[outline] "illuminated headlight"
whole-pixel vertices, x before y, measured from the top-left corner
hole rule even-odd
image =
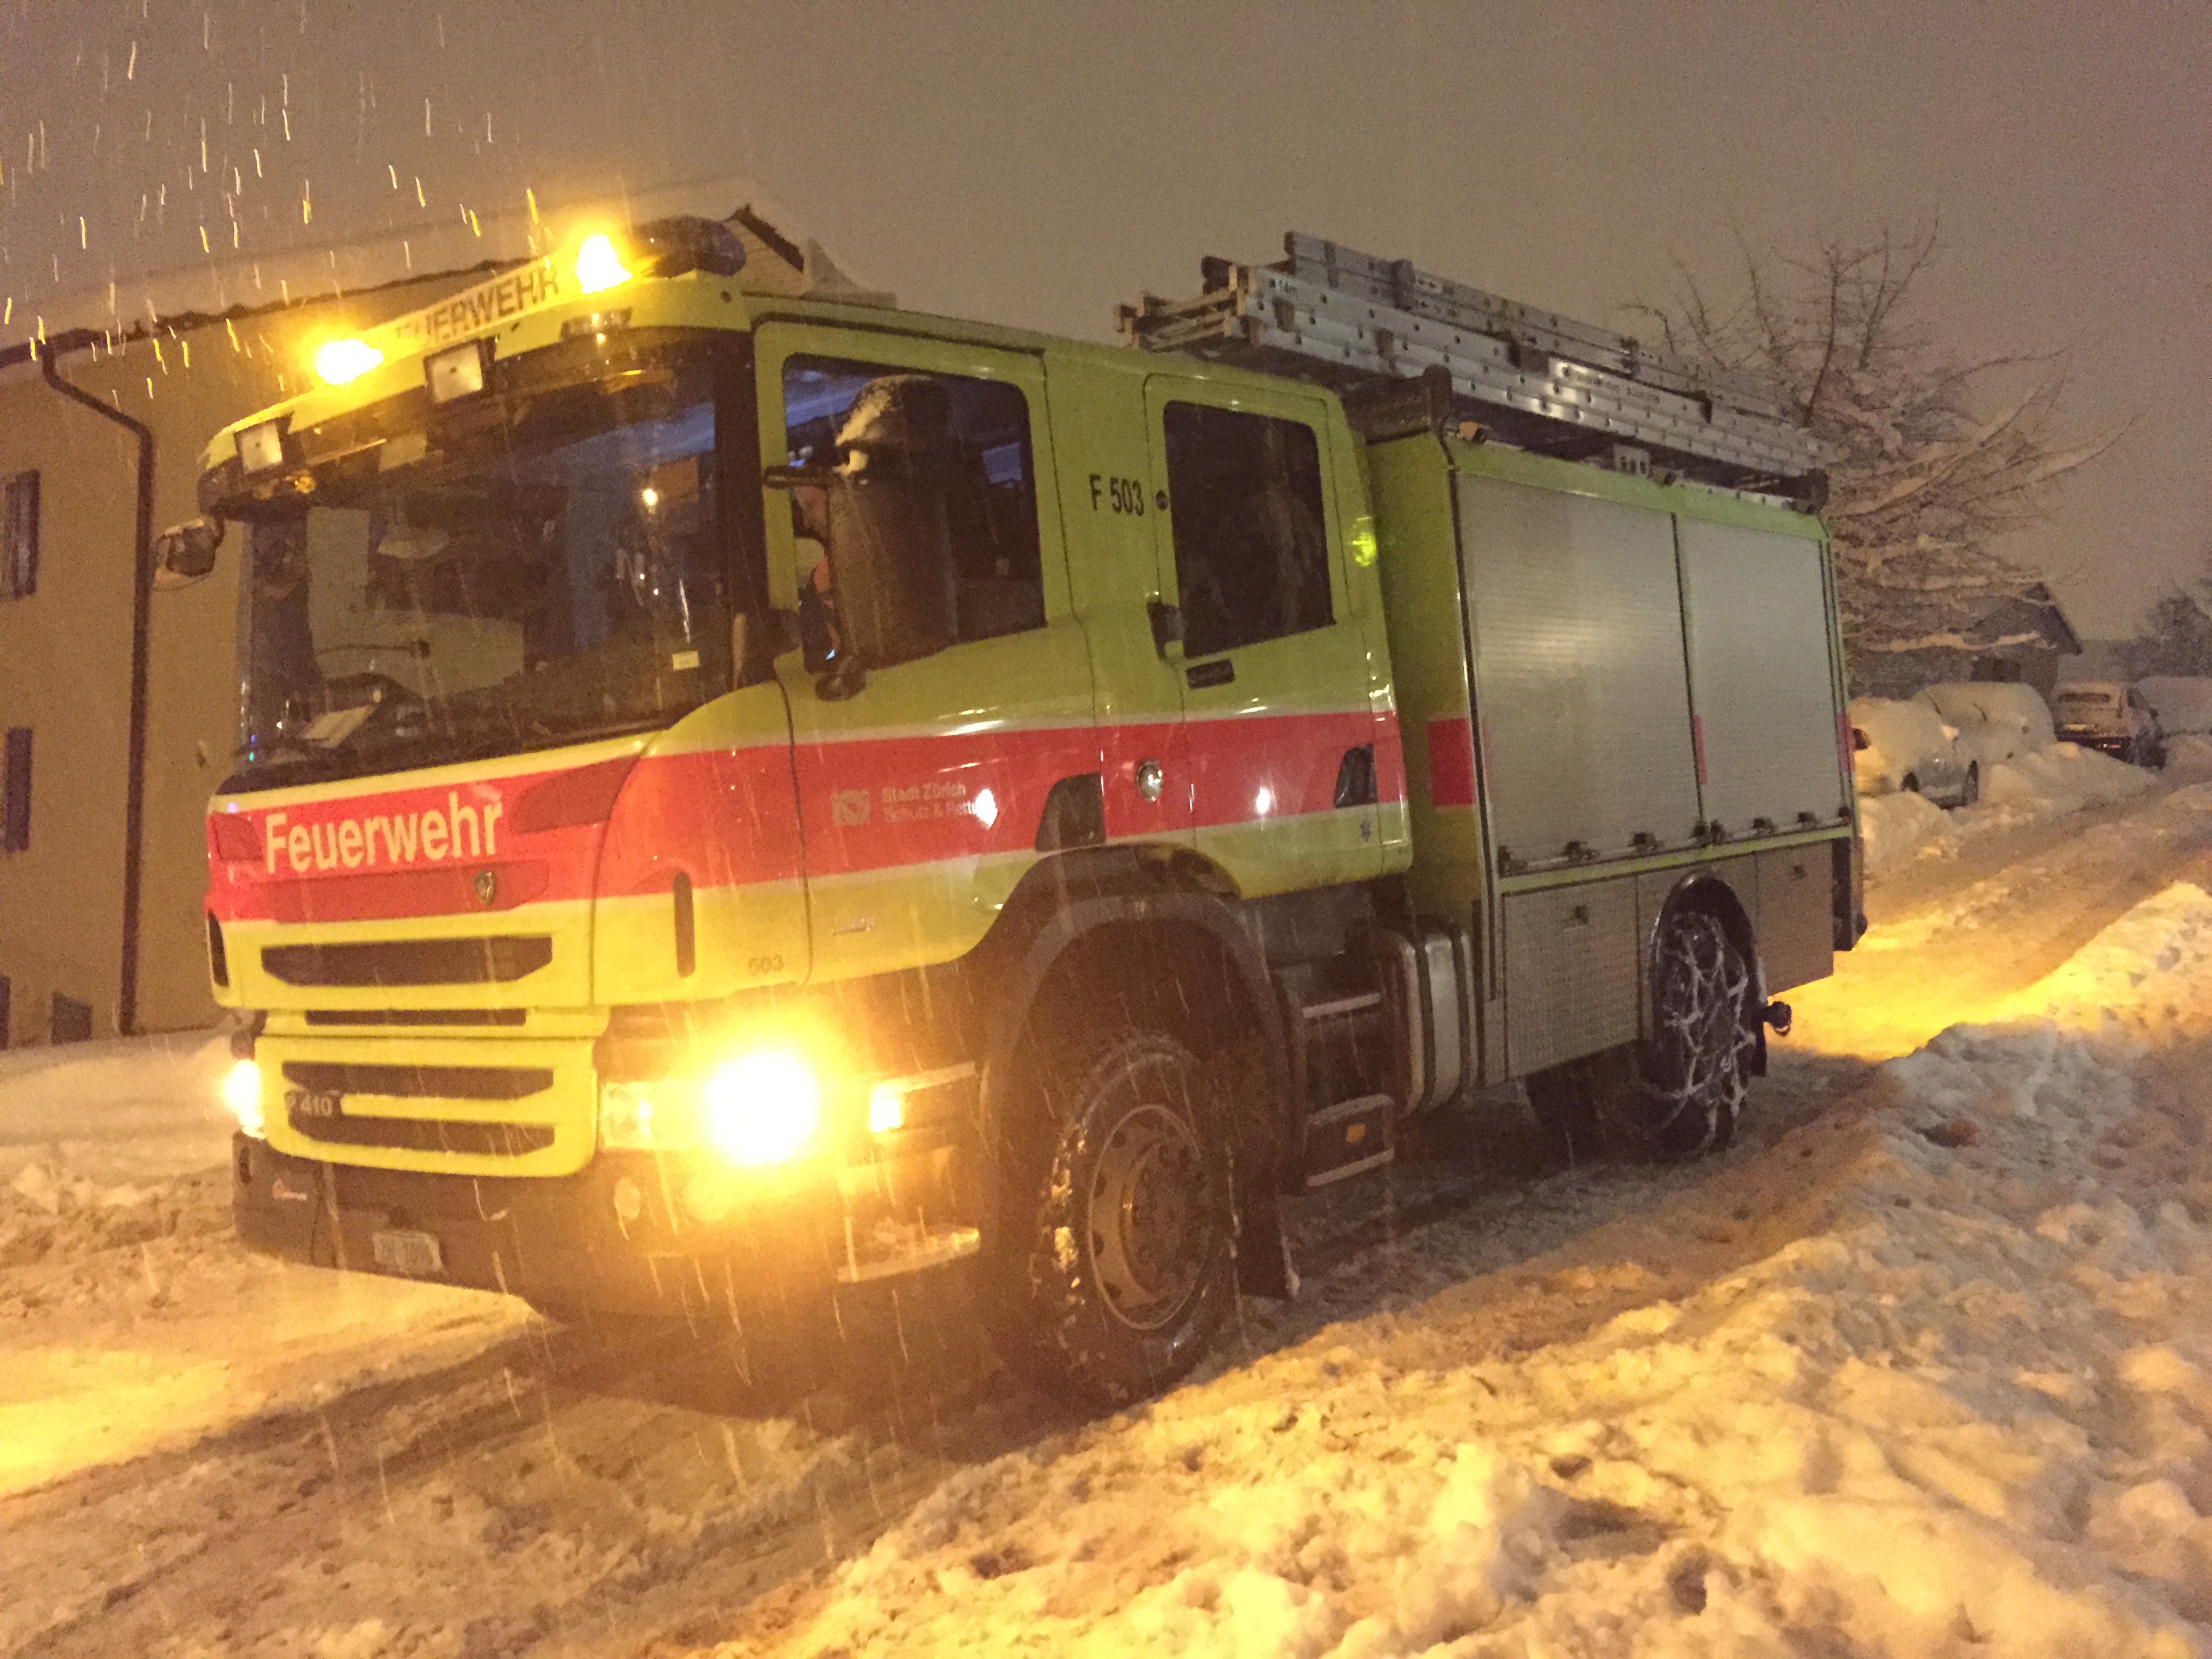
[[[434,403],[441,404],[482,392],[485,385],[487,359],[490,355],[490,342],[469,341],[426,358],[426,379]]]
[[[238,436],[237,444],[241,466],[246,473],[256,473],[280,467],[284,464],[283,423],[281,419],[266,421],[242,430]]]
[[[319,376],[332,386],[348,384],[380,365],[385,359],[381,350],[356,337],[327,342],[317,349],[313,365]]]
[[[722,1066],[708,1078],[702,1091],[703,1124],[708,1141],[730,1161],[744,1167],[780,1163],[796,1155],[815,1139],[820,1127],[820,1087],[811,1067],[799,1054],[786,1050],[765,1050],[745,1055]]]
[[[802,1154],[818,1139],[822,1123],[821,1088],[813,1068],[802,1056],[788,1049],[767,1049],[747,1054],[720,1066],[701,1082],[683,1079],[605,1083],[601,1091],[600,1139],[605,1148],[711,1153],[733,1166],[759,1168],[787,1161]]]
[[[257,1062],[251,1060],[238,1060],[225,1078],[222,1091],[224,1102],[235,1118],[242,1133],[255,1139],[266,1139],[260,1071]]]

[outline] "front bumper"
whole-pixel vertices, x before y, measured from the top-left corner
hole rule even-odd
[[[2069,732],[2061,728],[2057,734],[2058,740],[2117,757],[2124,754],[2136,742],[2126,734],[2099,732]]]
[[[254,1251],[304,1263],[510,1293],[561,1316],[595,1311],[692,1319],[729,1316],[844,1282],[887,1277],[940,1265],[975,1250],[976,1230],[945,1220],[975,1211],[958,1147],[921,1139],[884,1152],[873,1163],[835,1169],[818,1160],[742,1176],[709,1162],[645,1152],[601,1152],[577,1174],[552,1177],[475,1176],[370,1168],[299,1158],[241,1134],[234,1135],[234,1212],[240,1240]],[[434,1266],[425,1261],[422,1238],[434,1240]],[[392,1247],[395,1237],[416,1241],[406,1252]]]

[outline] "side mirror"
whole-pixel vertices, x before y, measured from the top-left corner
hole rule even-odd
[[[154,586],[160,591],[190,586],[210,574],[225,530],[221,520],[198,519],[166,529],[155,538],[153,549]]]

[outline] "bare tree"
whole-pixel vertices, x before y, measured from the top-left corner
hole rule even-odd
[[[1956,358],[1914,314],[1915,288],[1937,259],[1941,240],[1933,223],[1902,235],[1885,228],[1871,243],[1824,242],[1806,259],[1744,251],[1740,294],[1723,305],[1682,270],[1683,293],[1673,307],[1634,307],[1659,325],[1669,349],[1715,368],[1752,372],[1784,389],[1833,453],[1826,518],[1834,544],[1846,648],[1856,660],[1941,647],[1979,650],[2027,641],[2033,634],[1991,632],[1984,625],[2002,600],[2018,598],[2039,578],[1994,549],[1996,538],[2045,516],[2047,486],[2101,453],[2117,434],[2080,444],[2053,436],[2053,417],[2065,380],[2057,357],[2002,356],[1967,362]],[[1985,414],[1979,392],[1995,383],[2015,388]]]

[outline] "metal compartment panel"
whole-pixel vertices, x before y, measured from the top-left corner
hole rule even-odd
[[[1805,827],[1802,813],[1819,824],[1833,823],[1848,797],[1842,777],[1822,551],[1816,542],[1753,528],[1682,519],[1679,527],[1691,690],[1702,742],[1705,816],[1735,836]]]
[[[1540,865],[1571,856],[1616,856],[1638,850],[1639,834],[1666,848],[1693,843],[1700,818],[1671,515],[1602,500],[1464,474],[1456,477],[1462,568],[1475,662],[1476,716],[1501,868]]]
[[[1639,984],[1636,879],[1627,877],[1507,896],[1503,901],[1507,999],[1506,1023],[1510,1072],[1516,1077],[1632,1041],[1638,1036]]]
[[[1758,927],[1767,994],[1771,994],[1826,976],[1832,971],[1834,856],[1831,842],[1770,851],[1759,855]]]

